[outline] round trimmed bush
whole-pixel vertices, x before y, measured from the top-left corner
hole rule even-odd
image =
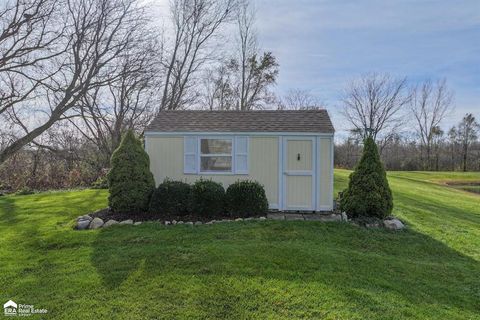
[[[149,211],[153,213],[172,215],[184,215],[188,214],[189,210],[191,195],[191,186],[185,182],[166,179],[154,190],[150,202]]]
[[[388,183],[385,170],[381,162],[377,147],[372,137],[370,137],[365,140],[363,154],[354,172],[350,175],[350,179],[348,187],[342,194],[340,201],[340,209],[353,217],[373,217],[382,219],[391,214],[393,207],[393,200],[391,190]]]
[[[268,207],[268,202],[264,188],[261,184],[256,181],[250,181],[247,180],[243,181],[238,181],[232,184],[227,188],[225,200],[228,213],[233,216],[243,217],[247,217],[255,215],[263,215],[267,213]]]
[[[219,183],[209,180],[200,179],[192,185],[192,209],[193,213],[207,217],[217,216],[224,213],[224,205],[225,191],[222,185]]]
[[[114,152],[111,158],[111,168],[107,176],[109,189],[109,205],[114,211],[121,212],[130,212],[134,213],[147,211],[151,194],[155,187],[154,178],[149,168],[149,155],[145,152],[140,140],[135,137],[133,131],[129,130],[124,136],[119,146]]]

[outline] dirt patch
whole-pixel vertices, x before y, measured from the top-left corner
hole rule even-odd
[[[476,181],[446,181],[445,184],[450,187],[461,190],[466,191],[471,193],[480,194],[480,182]]]

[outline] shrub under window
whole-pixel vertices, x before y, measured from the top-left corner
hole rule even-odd
[[[228,186],[225,199],[228,213],[233,216],[246,217],[257,215],[263,215],[267,213],[268,207],[268,202],[264,188],[261,184],[255,181],[238,181]]]
[[[205,217],[211,217],[219,215],[224,212],[224,205],[225,191],[222,185],[219,183],[209,180],[200,179],[193,184],[192,189],[192,210],[194,214],[201,215]]]
[[[150,212],[159,214],[160,215],[186,215],[189,211],[191,196],[191,186],[185,182],[179,181],[175,181],[167,179],[159,185],[155,190],[152,195],[149,208]]]

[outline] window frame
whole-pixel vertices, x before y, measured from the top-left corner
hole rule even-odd
[[[210,174],[217,175],[215,174],[226,175],[224,174],[231,175],[235,175],[235,137],[225,136],[197,136],[197,166],[199,174]],[[202,156],[205,157],[231,157],[231,166],[230,170],[226,171],[202,171],[201,160]],[[231,149],[230,154],[226,153],[212,154],[203,154],[201,150],[201,146],[202,140],[227,140],[231,141]]]

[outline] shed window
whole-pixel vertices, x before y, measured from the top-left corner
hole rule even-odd
[[[200,172],[232,172],[232,160],[233,156],[232,154],[233,146],[232,139],[221,139],[202,138],[200,141]]]

